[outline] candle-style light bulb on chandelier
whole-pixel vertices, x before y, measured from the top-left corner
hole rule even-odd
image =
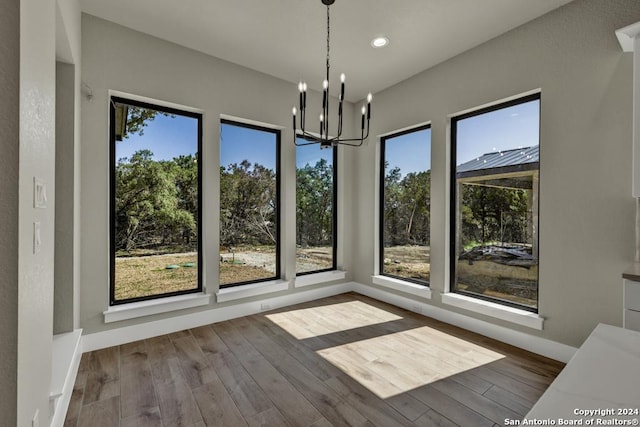
[[[359,138],[342,138],[343,122],[343,107],[345,88],[345,73],[340,75],[341,84],[338,109],[337,132],[334,136],[330,136],[329,119],[329,100],[330,56],[330,7],[336,0],[321,0],[327,9],[327,31],[326,78],[322,83],[323,91],[322,112],[319,117],[319,133],[317,134],[308,131],[306,127],[306,108],[307,86],[306,82],[301,82],[298,84],[299,96],[299,110],[293,106],[293,120],[294,142],[296,146],[315,144],[319,143],[321,148],[326,148],[338,145],[360,146],[368,138],[369,132],[369,125],[371,114],[371,103],[372,97],[371,93],[368,94],[366,106],[363,105],[361,111],[361,134]],[[299,129],[297,126],[297,120],[298,110],[300,118],[299,123]],[[298,142],[298,137],[302,137],[302,141]]]

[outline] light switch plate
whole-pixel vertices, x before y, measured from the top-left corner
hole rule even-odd
[[[38,208],[42,209],[46,208],[47,204],[46,185],[44,181],[34,176],[33,197],[34,208]]]

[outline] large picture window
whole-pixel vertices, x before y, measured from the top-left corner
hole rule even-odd
[[[397,278],[425,285],[429,285],[430,275],[430,213],[431,169],[430,165],[431,145],[431,126],[423,126],[381,138],[380,231],[380,274]]]
[[[539,151],[539,138],[540,94],[530,96],[452,118],[451,237],[451,289],[455,292],[537,312],[538,306],[538,211],[540,156]]]
[[[334,270],[336,266],[336,181],[337,148],[320,149],[318,144],[296,146],[296,271],[298,275],[330,270]]]
[[[111,217],[111,274],[110,305],[201,291],[200,227],[201,221],[200,197],[201,177],[199,159],[202,135],[202,116],[198,114],[112,96],[110,110]]]
[[[280,177],[279,172],[280,134],[277,130],[224,120],[221,122],[220,161],[220,271],[219,280],[221,288],[279,278],[280,274],[280,254],[279,199]]]

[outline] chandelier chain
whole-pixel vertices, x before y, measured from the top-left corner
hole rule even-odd
[[[327,80],[329,79],[330,59],[330,7],[331,6],[327,5],[327,51],[326,60],[327,76]]]

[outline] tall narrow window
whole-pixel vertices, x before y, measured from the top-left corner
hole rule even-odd
[[[451,217],[451,289],[455,292],[537,312],[538,306],[538,189],[540,160],[539,151],[539,126],[540,94],[530,96],[452,118],[452,140]]]
[[[296,271],[298,275],[330,270],[334,270],[336,266],[336,178],[337,148],[321,149],[317,143],[309,145],[297,146],[296,154]]]
[[[431,143],[431,130],[429,125],[417,128],[384,137],[381,141],[380,250],[380,274],[398,278],[427,286],[430,279],[430,211],[431,171],[430,165]]]
[[[280,243],[279,224],[279,197],[280,177],[279,172],[280,132],[272,129],[223,120],[221,124],[220,159],[220,288],[279,278]]]
[[[201,215],[200,202],[201,173],[198,160],[201,147],[202,131],[202,115],[116,97],[112,97],[110,109],[111,207],[111,274],[110,301],[112,305],[148,299],[201,291],[200,234]]]

